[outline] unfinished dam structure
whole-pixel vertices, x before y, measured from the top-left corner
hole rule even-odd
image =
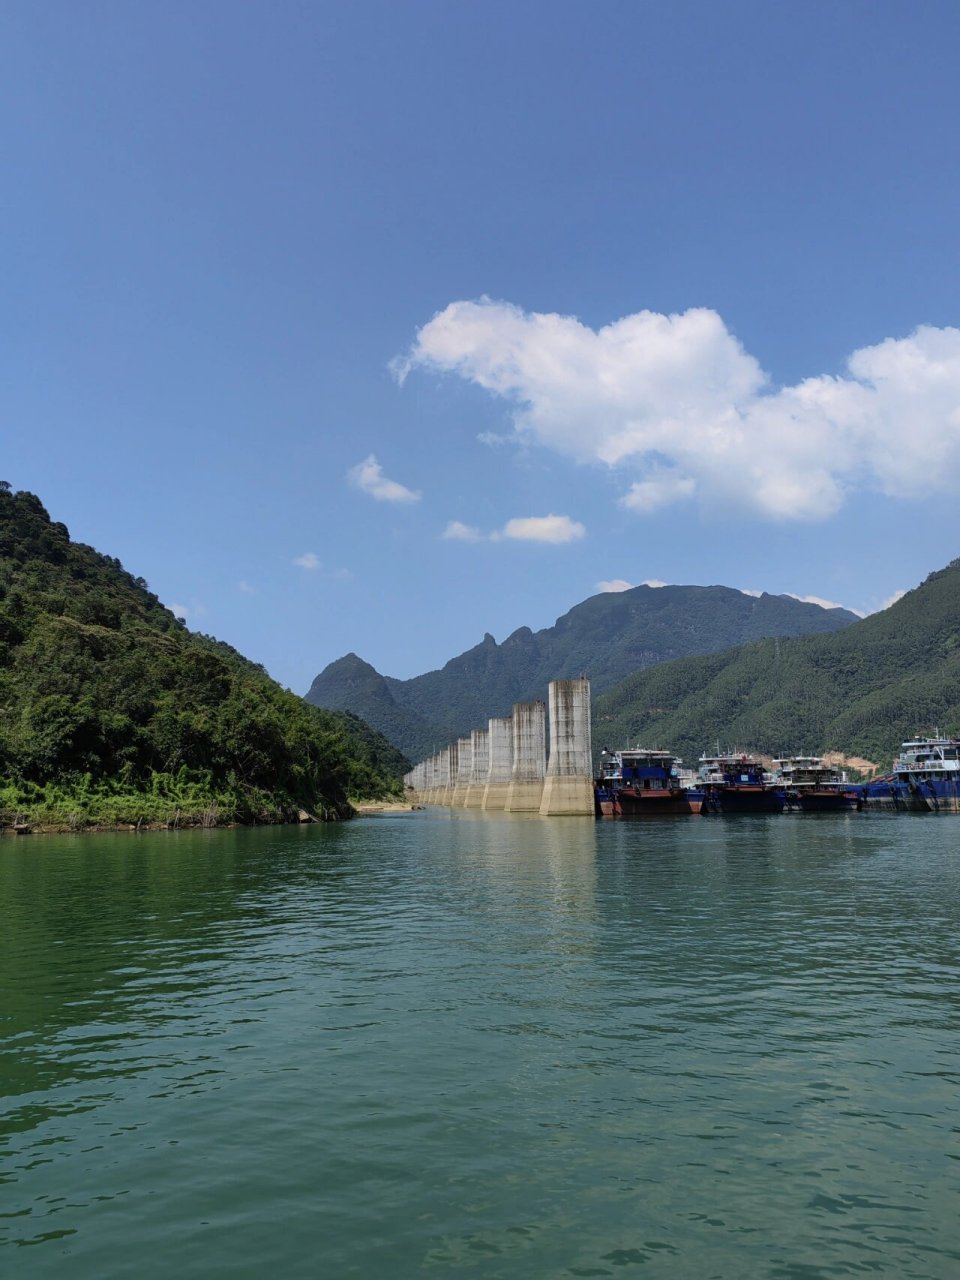
[[[406,789],[417,804],[508,813],[524,813],[546,817],[594,815],[590,697],[590,683],[586,677],[549,682],[547,704],[539,700],[514,704],[511,716],[491,718],[484,728],[476,728],[418,763],[404,778]]]

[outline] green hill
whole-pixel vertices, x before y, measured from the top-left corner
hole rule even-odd
[[[855,621],[855,615],[843,609],[826,609],[785,596],[753,596],[723,586],[640,586],[621,593],[602,593],[577,605],[550,627],[537,632],[521,627],[499,645],[488,633],[480,644],[451,660],[441,669],[404,681],[383,676],[353,653],[336,661],[318,675],[305,699],[313,705],[355,711],[415,760],[486,722],[489,717],[509,714],[513,702],[545,696],[548,681],[588,674],[595,696],[636,671],[691,654],[709,653],[764,636],[784,636],[835,631]]]
[[[887,767],[900,742],[916,732],[940,727],[943,731],[960,732],[960,560],[955,560],[891,607],[831,635],[757,641],[726,652],[675,662],[630,677],[597,699],[594,716],[595,748],[639,743],[668,745],[690,760],[706,748],[738,746],[770,753],[842,751]]]
[[[140,580],[127,573],[118,561],[70,540],[66,526],[52,522],[37,496],[0,484],[0,820],[24,813],[35,820],[84,825],[96,821],[228,821],[277,821],[295,817],[299,808],[333,817],[350,813],[349,798],[396,792],[407,763],[399,752],[355,716],[320,711],[272,681],[262,669],[211,637],[190,633]]]

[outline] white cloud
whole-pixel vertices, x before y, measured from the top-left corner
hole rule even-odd
[[[850,492],[867,489],[902,498],[960,492],[960,329],[921,326],[906,338],[890,338],[852,353],[841,376],[820,375],[777,389],[715,311],[700,308],[673,315],[641,311],[594,331],[571,316],[532,313],[487,299],[453,302],[421,328],[408,355],[392,365],[401,382],[416,367],[452,372],[512,405],[516,437],[579,459],[628,470],[624,505],[645,513],[694,496],[705,506],[741,510],[772,519],[824,519],[838,510]]]
[[[660,588],[668,586],[669,584],[661,580],[655,579],[650,579],[646,580],[643,580],[640,585],[646,586],[649,588]]]
[[[450,521],[441,535],[443,539],[474,543],[483,540],[483,535],[479,529],[465,524],[459,521]]]
[[[256,593],[256,588],[244,580],[241,580],[238,584],[238,588],[241,593],[251,595]]]
[[[841,608],[839,609],[845,609],[856,614],[861,617],[866,615],[860,611],[816,595],[797,595],[789,592],[785,595],[800,602],[815,604],[826,610]]]
[[[485,541],[498,542],[508,540],[561,544],[580,540],[586,533],[584,525],[568,516],[550,515],[542,517],[512,518],[502,528],[488,533],[459,521],[450,521],[441,535],[442,539],[474,543]]]
[[[741,593],[754,598],[759,598],[765,593],[761,590],[741,588]]]
[[[501,531],[492,535],[493,540],[509,540],[530,541],[554,544],[562,544],[580,540],[586,533],[584,525],[567,516],[551,514],[543,517],[516,518],[508,520]]]
[[[643,480],[633,483],[629,491],[621,500],[621,504],[630,509],[646,514],[653,512],[676,501],[694,496],[697,481],[672,469],[656,466],[651,469]]]
[[[185,621],[189,618],[196,623],[196,620],[203,618],[208,614],[208,607],[201,601],[194,599],[189,606],[181,603],[174,603],[168,606],[171,612],[178,618]]]
[[[353,485],[379,501],[410,503],[419,501],[421,496],[419,492],[413,491],[403,485],[384,476],[382,468],[372,452],[366,459],[348,472],[348,478]]]
[[[322,563],[315,553],[311,552],[307,552],[294,559],[292,563],[297,566],[312,571],[318,570]]]
[[[594,588],[601,593],[617,593],[632,589],[633,584],[623,579],[615,579],[613,580],[603,580],[596,583]]]
[[[904,597],[907,593],[906,589],[902,589],[896,591],[880,605],[878,611],[883,611],[890,607]]]

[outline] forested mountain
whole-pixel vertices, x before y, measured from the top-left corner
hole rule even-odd
[[[785,636],[836,631],[855,621],[855,615],[843,609],[826,609],[785,596],[753,596],[723,586],[640,586],[621,593],[603,593],[578,604],[549,628],[534,632],[523,626],[498,645],[489,633],[478,646],[450,660],[442,669],[403,681],[383,676],[353,653],[329,665],[315,680],[305,699],[314,705],[352,711],[366,719],[414,760],[457,737],[486,724],[488,717],[509,714],[513,702],[545,696],[549,680],[589,675],[595,696],[632,673],[685,655],[709,653],[764,636]]]
[[[632,744],[665,745],[682,753],[689,762],[705,749],[743,747],[772,754],[840,750],[888,767],[901,741],[919,731],[941,730],[960,734],[960,560],[954,561],[886,610],[859,621],[836,634],[754,642],[726,652],[674,662],[630,677],[597,699],[594,711],[594,748]]]
[[[337,815],[349,813],[348,797],[395,791],[407,763],[397,750],[353,715],[320,711],[272,681],[262,669],[211,637],[192,633],[117,561],[70,540],[66,526],[51,521],[38,497],[0,484],[0,818],[16,812],[66,817],[80,826],[91,820],[160,820],[179,811],[182,820],[281,820],[303,809]]]

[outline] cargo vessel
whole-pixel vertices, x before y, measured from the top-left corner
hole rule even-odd
[[[862,807],[861,787],[848,782],[838,770],[817,756],[793,756],[774,759],[774,780],[784,789],[787,809],[804,812],[836,812]]]
[[[700,794],[692,792],[683,785],[680,772],[682,763],[673,753],[659,748],[651,749],[638,747],[617,752],[604,751],[601,756],[599,772],[595,783],[596,809],[598,816],[629,817],[699,813],[702,800]]]
[[[758,813],[766,814],[783,812],[786,802],[786,791],[765,770],[762,762],[744,752],[700,756],[696,787],[690,794],[695,798],[700,798],[701,806],[699,811],[706,814]]]
[[[864,801],[870,807],[882,807],[921,812],[960,812],[960,739],[944,737],[938,733],[933,737],[918,736],[902,743],[900,753],[894,762],[892,773],[874,779],[864,786]]]

